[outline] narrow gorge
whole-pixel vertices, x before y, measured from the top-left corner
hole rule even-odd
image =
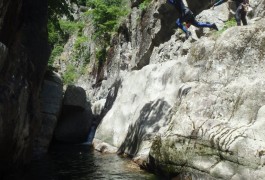
[[[73,145],[73,149],[84,142],[84,147],[77,151],[80,156],[87,152],[87,147],[91,147],[103,155],[117,154],[123,157],[128,157],[141,168],[156,175],[158,179],[186,178],[195,179],[228,179],[234,180],[249,179],[262,180],[265,176],[265,133],[262,128],[265,123],[265,64],[265,0],[250,0],[250,6],[247,18],[248,26],[236,26],[235,17],[235,3],[228,1],[212,9],[212,0],[186,0],[185,4],[193,11],[198,21],[216,23],[219,31],[204,28],[188,27],[193,35],[187,39],[182,31],[176,28],[176,21],[180,14],[166,0],[140,0],[104,2],[109,5],[102,5],[100,0],[68,1],[72,20],[68,20],[67,12],[59,18],[60,31],[56,31],[56,24],[51,17],[51,2],[43,0],[0,0],[0,160],[0,179],[6,179],[15,171],[25,171],[32,160],[45,156],[55,144]],[[103,16],[101,10],[105,10],[108,18],[115,18],[103,23],[97,13]],[[123,179],[138,178],[130,175]],[[139,175],[139,179],[145,179],[146,175]],[[59,151],[67,151],[65,145]],[[101,178],[110,179],[115,177],[105,176]]]

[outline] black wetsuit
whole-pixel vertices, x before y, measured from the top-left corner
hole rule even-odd
[[[168,2],[169,3],[173,5],[177,10],[180,14],[181,15],[180,18],[177,19],[176,23],[177,27],[178,27],[183,30],[186,34],[189,32],[183,25],[182,23],[185,22],[189,23],[197,27],[204,27],[213,28],[217,30],[218,30],[215,24],[212,24],[200,22],[196,21],[192,11],[187,7],[184,4],[182,0],[167,0]]]

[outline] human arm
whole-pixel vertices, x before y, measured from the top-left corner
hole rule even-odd
[[[173,0],[167,0],[167,2],[173,5],[175,5],[175,1]]]
[[[214,4],[213,7],[220,5],[228,0],[220,0]]]

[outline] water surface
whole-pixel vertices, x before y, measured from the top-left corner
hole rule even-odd
[[[128,159],[122,158],[114,154],[102,154],[93,150],[89,146],[85,145],[67,146],[69,145],[57,145],[54,147],[52,147],[48,155],[41,159],[33,161],[30,166],[29,170],[26,174],[25,179],[30,180],[79,180],[110,179],[116,180],[120,179],[124,180],[129,179],[135,180],[148,179],[157,179],[155,176],[140,169],[136,164],[132,162]]]

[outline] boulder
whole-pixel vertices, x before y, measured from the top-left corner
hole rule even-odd
[[[71,109],[71,107],[63,107],[62,115],[59,121],[55,131],[54,137],[56,141],[65,143],[69,143],[73,144],[86,142],[88,137],[89,132],[92,122],[93,118],[91,109],[89,108],[84,109],[86,110],[81,110]]]
[[[94,118],[92,112],[90,103],[86,101],[86,95],[84,89],[80,87],[70,86],[69,86],[66,91],[65,96],[63,101],[64,103],[62,111],[62,114],[55,130],[54,139],[59,142],[76,144],[74,143],[82,143],[87,141],[91,125]]]
[[[52,139],[53,135],[61,110],[62,106],[63,94],[63,84],[61,79],[57,74],[50,72],[46,73],[46,74],[42,89],[40,96],[41,102],[41,106],[42,118],[41,129],[38,136],[35,140],[35,155],[39,156],[47,152],[49,146]]]
[[[230,8],[228,7],[228,3],[224,3],[218,6],[213,9],[209,9],[202,11],[197,17],[196,15],[196,20],[198,20],[200,22],[204,22],[215,23],[217,26],[219,30],[223,29],[226,21],[227,22],[231,17],[235,17],[234,16],[231,11],[230,13]],[[208,28],[198,28],[202,31],[197,30],[196,32],[198,36],[198,37],[205,36],[205,34],[208,34],[212,31]],[[199,32],[203,31],[202,32],[202,33]]]
[[[117,153],[118,149],[118,148],[111,145],[100,140],[96,139],[94,139],[93,145],[95,149],[96,150],[102,153],[106,154],[110,154]]]
[[[66,90],[64,95],[63,104],[65,106],[70,106],[82,109],[84,110],[86,107],[86,93],[84,89],[83,88],[72,85],[69,85]]]

